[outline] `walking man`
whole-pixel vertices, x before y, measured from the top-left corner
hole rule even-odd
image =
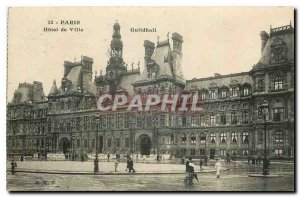
[[[107,155],[108,161],[109,163],[110,156],[109,152]]]
[[[17,166],[17,164],[15,160],[12,160],[11,165],[11,170],[12,174],[15,174],[15,169]]]
[[[215,170],[216,168],[217,177],[215,178],[220,178],[221,162],[220,164],[219,159],[216,159]]]
[[[133,167],[133,160],[134,159],[130,158],[129,163],[129,171],[131,174],[131,170],[134,174],[136,172],[134,168]]]
[[[204,159],[200,158],[200,171],[204,170],[203,169],[203,160]]]

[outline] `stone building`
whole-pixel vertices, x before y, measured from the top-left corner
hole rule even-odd
[[[116,22],[113,27],[110,55],[106,68],[106,72],[92,78],[93,59],[85,56],[78,62],[64,61],[64,74],[59,85],[54,81],[51,90],[46,99],[43,92],[42,84],[38,82],[20,84],[14,95],[13,101],[7,104],[7,150],[9,154],[56,153],[65,153],[75,157],[85,153],[118,153],[125,154],[133,152],[145,155],[160,153],[170,154],[177,157],[184,155],[190,155],[196,157],[207,155],[212,158],[229,154],[244,157],[263,154],[266,133],[268,155],[272,157],[294,157],[294,67],[294,30],[291,24],[286,26],[270,29],[270,33],[261,32],[261,56],[256,64],[246,72],[223,75],[217,73],[211,77],[188,80],[183,79],[182,69],[187,69],[181,64],[182,54],[183,37],[177,33],[173,33],[170,42],[169,33],[167,40],[161,41],[157,40],[156,44],[147,40],[144,43],[145,52],[143,68],[140,70],[140,62],[136,67],[132,64],[130,69],[123,59],[123,43],[121,39],[121,26]],[[127,96],[156,94],[161,95],[191,94],[197,95],[204,110],[198,113],[184,112],[167,112],[159,111],[159,103],[156,109],[146,112],[126,111],[126,105],[119,107],[117,111],[99,111],[96,106],[97,98],[105,93],[114,94],[123,94]],[[259,112],[263,103],[267,103],[266,122]]]

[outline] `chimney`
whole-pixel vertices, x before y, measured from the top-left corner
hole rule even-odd
[[[266,44],[269,38],[269,36],[265,31],[261,31],[260,33],[261,41],[261,54],[262,54]]]
[[[74,64],[73,63],[68,61],[64,61],[64,76],[66,77],[68,75]]]
[[[145,54],[144,58],[145,62],[145,64],[148,64],[150,62],[152,54],[153,54],[155,48],[155,44],[152,42],[148,40],[145,40],[144,42]]]
[[[182,35],[179,34],[175,32],[176,33],[172,33],[173,47],[173,51],[175,51],[181,54],[182,52],[182,47],[183,39]]]

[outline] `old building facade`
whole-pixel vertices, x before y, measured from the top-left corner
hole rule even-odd
[[[110,55],[106,68],[106,72],[92,77],[93,59],[83,55],[78,62],[64,61],[64,74],[59,85],[54,81],[50,93],[45,97],[41,83],[37,82],[20,84],[14,95],[13,101],[7,104],[7,148],[8,154],[59,153],[71,154],[75,157],[85,153],[118,153],[125,154],[134,152],[144,155],[163,153],[178,157],[189,155],[196,157],[207,155],[212,158],[229,154],[245,157],[262,154],[264,148],[265,130],[268,153],[270,157],[294,157],[294,96],[294,30],[291,24],[286,26],[270,29],[270,33],[261,32],[261,59],[247,72],[224,75],[217,74],[213,77],[185,80],[182,71],[185,67],[181,65],[183,38],[179,33],[173,33],[170,42],[169,33],[167,40],[161,41],[157,40],[156,44],[148,40],[144,42],[145,53],[144,60],[144,66],[140,70],[140,62],[136,67],[132,64],[130,69],[123,59],[123,43],[121,37],[121,26],[116,22],[113,27]],[[187,112],[168,112],[159,110],[159,103],[157,108],[146,112],[126,111],[125,106],[115,111],[100,112],[96,106],[97,98],[105,93],[114,94],[124,94],[130,97],[137,94],[142,95],[156,94],[161,95],[191,94],[198,95],[203,110],[197,113]],[[269,104],[265,122],[259,113],[259,108],[263,102]]]

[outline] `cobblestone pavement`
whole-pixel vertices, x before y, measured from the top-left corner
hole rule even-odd
[[[135,175],[118,175],[114,176],[108,175],[66,175],[46,174],[23,173],[19,172],[12,176],[10,172],[7,173],[7,190],[12,191],[97,191],[294,191],[294,165],[291,163],[281,163],[273,164],[271,168],[271,174],[281,174],[283,176],[274,178],[252,177],[248,177],[248,174],[261,173],[261,165],[249,165],[240,162],[236,162],[226,166],[232,169],[231,170],[223,171],[219,180],[215,176],[215,172],[205,173],[198,173],[199,183],[194,180],[194,184],[192,185],[185,184],[183,180],[185,175],[183,174],[172,174],[167,175],[163,174]],[[173,165],[171,164],[157,164],[160,170],[163,165]],[[184,169],[184,165],[175,165],[178,166]],[[146,169],[148,164],[142,164]],[[104,163],[100,162],[100,166],[104,166]],[[92,165],[91,161],[87,164],[84,165]],[[111,163],[106,162],[107,166]],[[68,165],[76,165],[70,163]],[[78,164],[83,164],[79,162]]]

